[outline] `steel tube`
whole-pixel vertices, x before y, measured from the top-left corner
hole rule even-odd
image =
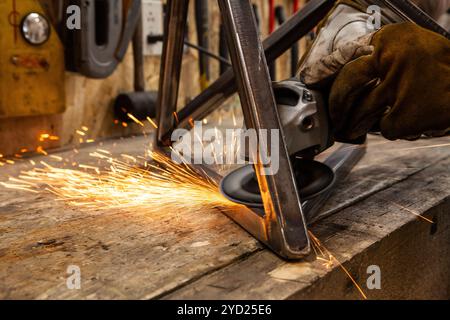
[[[280,135],[280,142],[276,147],[278,152],[279,166],[278,172],[271,172],[267,175],[262,174],[264,167],[259,147],[255,167],[264,207],[265,234],[257,235],[260,239],[268,239],[267,244],[276,252],[283,257],[293,259],[302,257],[309,253],[310,247],[309,239],[298,193],[294,174],[282,132],[263,46],[260,42],[251,2],[247,0],[219,0],[219,5],[222,16],[232,63],[243,111],[246,127],[254,129],[259,133],[264,129],[271,130],[277,130]]]
[[[159,86],[157,119],[158,129],[156,136],[157,145],[169,146],[171,141],[163,138],[174,129],[174,113],[177,109],[177,105],[181,70],[185,37],[187,25],[187,19],[189,0],[167,0],[167,7],[163,47],[163,51],[161,59],[160,81]]]

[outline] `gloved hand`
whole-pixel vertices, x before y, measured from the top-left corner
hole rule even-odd
[[[318,76],[305,67],[300,74],[305,83],[312,85],[320,83],[325,78],[331,78],[339,71],[331,87],[329,102],[330,116],[335,128],[335,138],[339,141],[347,142],[357,140],[364,136],[372,129],[379,131],[388,139],[416,139],[422,134],[441,134],[450,128],[450,40],[411,23],[389,24],[375,33],[367,35],[336,50],[330,55],[322,58],[319,63],[322,75]]]

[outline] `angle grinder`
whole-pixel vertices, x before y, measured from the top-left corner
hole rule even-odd
[[[321,93],[306,88],[304,84],[295,78],[274,83],[273,88],[283,133],[288,149],[300,199],[304,201],[309,200],[322,194],[332,187],[335,181],[335,175],[332,169],[323,163],[314,160],[315,156],[319,154],[333,145],[330,129],[327,109]],[[262,208],[263,204],[257,179],[253,165],[246,165],[231,172],[222,179],[220,187],[222,194],[233,202],[245,205],[252,208]]]

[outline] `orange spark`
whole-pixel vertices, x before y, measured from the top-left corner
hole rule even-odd
[[[176,164],[167,156],[149,151],[150,158],[146,159],[149,169],[145,169],[135,164],[131,165],[98,152],[91,154],[94,158],[108,162],[110,167],[104,170],[80,163],[79,168],[87,169],[88,171],[65,169],[53,167],[44,162],[40,162],[45,168],[38,168],[22,173],[19,178],[2,185],[9,188],[35,192],[43,189],[42,186],[46,186],[45,190],[51,192],[60,200],[66,201],[68,204],[93,209],[120,209],[129,210],[138,209],[142,212],[154,213],[184,209],[189,210],[198,210],[211,209],[218,206],[236,206],[220,194],[217,183],[202,171],[198,172],[186,164]],[[97,174],[89,173],[93,169]]]
[[[36,150],[36,152],[47,156],[48,154],[43,148],[42,146],[38,146]]]
[[[43,142],[44,141],[50,137],[50,135],[45,133],[43,135],[42,133],[39,137],[39,141]]]
[[[127,116],[137,124],[143,127],[144,127],[144,124],[138,119],[133,115],[129,113],[127,113]]]
[[[342,264],[320,241],[310,230],[308,233],[312,242],[313,248],[316,247],[320,254],[317,259],[324,262],[324,266],[330,269],[334,264],[335,261],[338,265],[350,279],[363,298],[363,299],[367,300],[367,296],[350,273]],[[316,249],[315,249],[317,255]]]
[[[179,124],[179,120],[177,112],[174,112],[173,114],[177,124]]]
[[[158,129],[158,127],[154,121],[149,117],[147,117],[148,122],[156,129]]]
[[[51,158],[57,161],[61,161],[64,159],[62,157],[54,155],[50,155],[50,159]]]

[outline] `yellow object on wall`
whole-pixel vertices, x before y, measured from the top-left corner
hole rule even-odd
[[[24,17],[33,12],[38,13],[50,20],[37,0],[0,0],[0,118],[8,118],[26,116],[45,115],[61,113],[65,110],[65,94],[64,81],[65,77],[64,48],[52,24],[49,40],[40,45],[33,45],[27,42],[21,33],[21,24]]]

